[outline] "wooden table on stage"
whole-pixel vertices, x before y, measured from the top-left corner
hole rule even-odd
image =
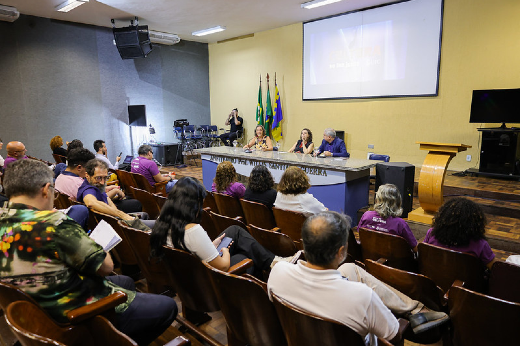
[[[257,164],[265,164],[270,171],[276,183],[278,183],[285,169],[290,166],[297,166],[303,169],[309,177],[312,187],[308,190],[330,210],[342,212],[353,218],[353,225],[357,224],[357,210],[368,205],[369,178],[370,168],[380,161],[349,158],[316,158],[308,155],[275,151],[268,152],[258,151],[246,154],[242,148],[227,147],[221,146],[194,150],[201,154],[203,177],[203,182],[207,190],[211,191],[211,187],[218,163],[231,160],[238,174],[249,177],[251,171]]]
[[[466,150],[472,146],[460,144],[434,143],[430,142],[417,142],[420,146],[420,150],[427,150],[429,151],[425,159],[420,172],[418,191],[419,200],[421,207],[414,210],[408,214],[408,219],[427,224],[432,224],[433,217],[443,203],[443,189],[446,172],[447,167],[453,157],[459,152]]]

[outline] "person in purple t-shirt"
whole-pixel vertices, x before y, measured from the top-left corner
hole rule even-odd
[[[212,192],[218,192],[224,194],[229,195],[236,198],[242,198],[244,195],[246,190],[245,186],[237,181],[237,176],[236,171],[232,163],[228,161],[223,161],[217,166],[216,173],[212,186]]]
[[[168,181],[168,182],[165,188],[167,193],[169,193],[177,181],[167,174],[161,174],[157,165],[153,160],[153,153],[151,145],[141,145],[138,150],[139,156],[131,161],[131,172],[140,174],[144,176],[149,182],[151,186],[164,181]]]
[[[26,159],[29,158],[25,155],[27,151],[24,144],[21,142],[17,141],[13,141],[8,143],[6,147],[7,153],[8,155],[4,161],[4,168],[6,167],[12,162],[22,159]]]
[[[466,198],[458,197],[449,200],[441,206],[434,218],[432,226],[428,231],[426,236],[423,242],[429,244],[446,248],[453,250],[471,254],[477,257],[490,269],[496,260],[495,256],[486,239],[485,234],[485,226],[487,221],[484,213],[478,204]]]
[[[394,184],[386,184],[380,186],[376,194],[375,201],[374,210],[365,212],[358,224],[358,229],[362,227],[373,230],[380,231],[400,236],[406,240],[415,253],[417,250],[417,241],[406,221],[399,217],[402,213],[402,200],[400,192]]]

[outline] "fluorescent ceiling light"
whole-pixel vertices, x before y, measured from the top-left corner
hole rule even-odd
[[[55,10],[61,12],[68,12],[77,7],[89,1],[90,0],[68,0],[55,7]]]
[[[192,35],[197,36],[202,36],[215,33],[220,32],[225,30],[225,27],[219,26],[215,26],[217,27],[214,27],[198,31],[194,32],[192,32]]]
[[[317,7],[326,5],[338,2],[343,0],[313,0],[315,1],[311,1],[301,4],[301,8],[311,9]]]

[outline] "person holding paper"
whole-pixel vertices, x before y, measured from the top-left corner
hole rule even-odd
[[[9,200],[8,206],[0,209],[0,281],[17,286],[31,296],[56,322],[67,322],[66,312],[94,302],[117,291],[124,291],[128,297],[126,302],[116,307],[118,322],[115,326],[134,340],[140,345],[147,345],[159,336],[171,325],[178,311],[175,301],[169,297],[152,294],[136,293],[132,279],[124,276],[104,277],[113,271],[113,263],[111,257],[83,231],[78,224],[61,212],[53,209],[55,193],[52,173],[44,163],[33,160],[19,160],[11,163],[5,172],[4,187]]]

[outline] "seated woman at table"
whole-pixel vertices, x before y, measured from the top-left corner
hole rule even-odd
[[[220,270],[226,271],[232,266],[249,257],[253,262],[253,267],[248,269],[249,273],[259,277],[263,270],[268,270],[279,261],[292,261],[294,256],[284,258],[276,256],[261,245],[245,230],[238,226],[232,226],[228,228],[214,240],[210,240],[209,236],[200,224],[203,202],[206,195],[205,187],[196,179],[191,177],[182,177],[173,187],[152,230],[150,241],[152,257],[161,257],[163,253],[162,246],[164,245],[188,251],[196,255],[199,259]],[[232,238],[232,243],[227,247],[222,249],[220,255],[217,248],[224,236]]]
[[[255,129],[255,137],[250,140],[248,144],[247,144],[242,148],[247,149],[253,148],[257,150],[268,151],[272,151],[273,149],[272,143],[270,137],[266,136],[265,128],[261,125],[257,125]]]
[[[365,228],[397,235],[405,239],[413,250],[415,252],[417,252],[417,241],[406,221],[400,218],[403,210],[401,206],[402,202],[401,194],[395,185],[391,184],[385,184],[380,186],[376,194],[373,210],[365,212],[358,223],[358,228]]]
[[[212,192],[218,192],[224,194],[229,195],[236,198],[242,198],[244,195],[246,189],[244,185],[238,182],[237,181],[237,176],[236,171],[232,163],[228,161],[223,161],[217,166],[216,173],[212,186]]]
[[[495,255],[485,237],[485,226],[487,221],[484,213],[478,204],[466,198],[458,197],[449,200],[441,206],[434,218],[432,228],[429,229],[423,242],[429,244],[446,248],[461,252],[469,253],[477,257],[490,269],[496,260]]]
[[[278,191],[274,206],[281,209],[285,209],[307,214],[314,214],[328,210],[326,207],[311,194],[307,193],[307,190],[311,187],[309,179],[307,175],[301,168],[294,166],[290,166],[285,171],[282,176],[278,185]]]
[[[312,154],[312,153],[314,149],[314,144],[312,141],[312,133],[309,129],[305,128],[301,131],[301,135],[300,138],[291,148],[288,152],[291,152],[307,154]]]
[[[261,203],[265,205],[270,209],[272,208],[275,201],[277,195],[277,191],[273,189],[274,185],[274,181],[272,176],[269,170],[263,165],[259,165],[254,167],[250,175],[249,179],[249,183],[244,195],[243,198],[250,201]]]

